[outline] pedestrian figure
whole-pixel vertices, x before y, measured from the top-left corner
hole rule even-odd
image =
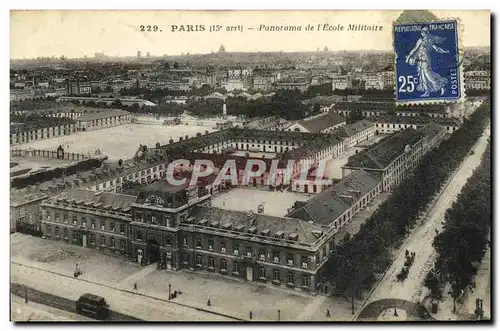
[[[25,290],[25,303],[28,303],[28,292],[26,287]]]
[[[397,317],[398,315],[396,308],[394,310],[394,316]]]
[[[134,290],[137,290],[137,283],[134,283]]]
[[[252,311],[250,311],[249,314],[249,319],[251,320],[253,317]]]
[[[406,248],[405,255],[406,256],[410,255],[409,254],[408,248],[407,250]]]
[[[208,299],[207,304],[207,306],[211,306],[211,302],[210,299]]]
[[[326,316],[327,317],[331,317],[329,309],[327,309]]]

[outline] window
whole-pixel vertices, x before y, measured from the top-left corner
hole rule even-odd
[[[318,252],[315,256],[315,261],[318,265],[320,262],[320,255]]]
[[[309,279],[308,275],[304,275],[302,278],[302,286],[307,287],[309,286]]]
[[[55,222],[59,222],[60,220],[60,214],[59,213],[55,213]]]
[[[123,233],[121,234],[125,233],[125,225],[124,224],[120,224],[120,233]]]
[[[171,227],[171,218],[170,217],[166,217],[166,227]]]
[[[183,253],[182,256],[182,262],[184,263],[188,263],[188,255],[187,253]]]
[[[120,240],[120,249],[123,250],[125,249],[125,240],[121,239],[123,240]]]
[[[222,253],[226,253],[226,244],[225,242],[221,242],[220,244],[221,250]]]
[[[68,237],[68,229],[66,228],[65,227],[63,231],[64,235],[64,239],[67,239]]]
[[[187,238],[183,238],[183,245],[184,247],[188,247],[188,243]]]
[[[87,223],[86,222],[86,218],[84,217],[82,217],[82,227],[84,227],[85,228]]]
[[[251,258],[252,256],[252,248],[249,246],[247,246],[247,248],[246,253],[247,257]]]
[[[307,256],[302,256],[301,259],[301,266],[302,268],[306,268],[307,269],[308,267]]]
[[[294,263],[294,259],[293,254],[289,254],[291,253],[287,254],[287,264],[289,265],[293,265]]]
[[[260,258],[260,260],[266,261],[264,260],[266,260],[265,256],[265,252],[264,250],[260,250],[259,254]]]
[[[157,225],[157,220],[156,216],[153,216],[152,214],[151,219],[151,223],[155,225]]]
[[[95,245],[96,241],[96,236],[95,234],[91,234],[90,237],[90,243],[94,245]]]
[[[47,213],[47,220],[50,221],[51,219],[50,213]]]
[[[137,231],[136,234],[136,239],[138,240],[142,240],[142,233],[139,231]]]
[[[202,248],[202,245],[201,238],[196,238],[196,248]]]
[[[73,225],[77,225],[77,216],[73,216],[72,219]]]
[[[137,211],[135,214],[135,221],[138,222],[143,222],[143,218],[141,217],[143,217],[141,212]]]
[[[234,262],[233,265],[233,272],[239,273],[240,271],[240,267],[238,262]]]
[[[280,271],[278,269],[274,269],[273,272],[273,280],[276,281],[280,281]]]
[[[326,246],[324,246],[323,249],[323,259],[324,261],[327,257],[327,253]]]
[[[110,246],[111,248],[115,248],[115,240],[116,239],[112,238],[110,240]]]
[[[213,251],[213,241],[212,239],[208,239],[208,249],[211,251]]]
[[[55,236],[59,236],[60,234],[60,230],[58,226],[56,226],[55,229]]]
[[[49,235],[51,235],[51,227],[52,226],[48,225],[46,227],[46,233]]]
[[[68,219],[69,217],[67,213],[63,213],[63,223],[66,224],[68,223]]]
[[[220,269],[223,270],[227,270],[227,260],[225,259],[221,259],[220,262]]]
[[[233,247],[233,251],[234,255],[238,255],[239,253],[239,245],[237,244],[236,243]]]
[[[171,237],[166,237],[165,240],[165,245],[168,247],[170,247],[172,243],[171,242]]]
[[[91,228],[94,229],[95,229],[96,225],[96,222],[93,218],[91,221]]]
[[[208,267],[210,268],[214,268],[214,258],[211,256],[209,256],[208,259]]]
[[[197,255],[196,258],[196,265],[201,266],[202,266],[202,257],[201,255]]]
[[[279,252],[277,251],[273,251],[273,262],[278,263],[279,263]]]
[[[115,226],[114,222],[110,222],[110,231],[115,231]]]
[[[105,246],[106,244],[106,237],[104,236],[100,236],[100,244],[101,246]]]
[[[288,272],[287,278],[287,282],[291,284],[294,284],[294,273],[292,272]]]

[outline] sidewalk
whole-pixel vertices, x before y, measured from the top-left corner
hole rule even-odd
[[[132,316],[149,321],[231,321],[231,318],[221,316],[211,313],[173,303],[166,302],[160,298],[149,297],[142,294],[118,289],[111,286],[111,284],[99,284],[81,279],[60,275],[52,272],[12,263],[11,266],[11,281],[29,286],[37,290],[51,293],[72,300],[76,300],[84,293],[93,293],[105,297],[111,308],[120,313]]]

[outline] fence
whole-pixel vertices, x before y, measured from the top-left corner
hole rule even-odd
[[[58,154],[56,150],[38,150],[40,149],[35,150],[17,149],[12,149],[10,153],[10,157],[41,157],[57,159],[58,158]],[[78,161],[83,160],[90,159],[90,155],[86,155],[82,153],[68,153],[64,152],[66,153],[61,153],[62,158],[60,159]]]

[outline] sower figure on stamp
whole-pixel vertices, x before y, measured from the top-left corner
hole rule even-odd
[[[446,85],[449,81],[432,70],[431,61],[431,54],[432,50],[442,54],[449,53],[449,50],[444,50],[436,45],[441,43],[446,39],[441,37],[432,35],[429,31],[427,27],[423,27],[421,31],[421,38],[419,38],[413,48],[407,56],[405,61],[411,65],[417,65],[417,71],[419,78],[419,82],[416,88],[417,91],[425,92],[420,97],[428,97],[432,93],[439,91],[441,95],[444,95]]]

